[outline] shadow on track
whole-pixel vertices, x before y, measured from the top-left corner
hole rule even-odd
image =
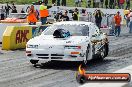
[[[34,66],[37,68],[44,69],[48,69],[63,70],[70,70],[77,71],[79,66],[81,63],[82,62],[71,62],[57,61],[50,61],[52,62],[43,63],[40,65],[41,64]],[[104,59],[103,61],[99,60],[94,61],[96,60],[92,60],[88,61],[87,65],[83,66],[87,71],[88,68],[88,70],[96,67],[104,65],[103,66],[105,66],[107,64],[109,64],[114,61],[117,61],[114,59]]]

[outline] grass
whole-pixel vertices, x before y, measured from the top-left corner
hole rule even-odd
[[[30,3],[35,2],[39,0],[0,0],[0,3],[5,4],[3,3],[9,2],[10,3],[15,2],[15,4],[32,4]],[[76,0],[67,0],[67,6],[71,6],[74,7],[75,5],[74,1]],[[86,7],[86,1],[88,0],[83,0],[82,5],[82,7]],[[51,1],[53,0],[48,0],[49,4],[50,5],[51,5]],[[131,10],[132,8],[132,0],[131,1]],[[57,1],[58,0],[56,0],[56,1]],[[92,0],[92,1],[93,1],[94,0]],[[126,6],[126,5],[125,4],[125,6]]]

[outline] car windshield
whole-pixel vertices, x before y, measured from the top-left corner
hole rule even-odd
[[[13,18],[24,19],[26,18],[26,14],[11,14],[10,13],[9,18]]]
[[[89,36],[89,29],[88,25],[82,24],[78,24],[74,25],[73,23],[73,25],[69,24],[64,24],[58,25],[54,24],[46,28],[46,30],[42,33],[45,35],[53,35],[54,31],[58,29],[62,29],[66,30],[70,32],[70,35],[75,36]]]

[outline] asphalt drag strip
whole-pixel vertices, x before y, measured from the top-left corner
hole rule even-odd
[[[0,87],[79,87],[77,86],[81,85],[76,82],[76,72],[78,71],[78,67],[80,64],[81,63],[71,62],[56,62],[58,61],[44,63],[43,66],[41,66],[37,68],[33,67],[33,65],[28,62],[25,55],[25,51],[21,51],[17,50],[18,51],[9,52],[9,53],[5,51],[0,53]],[[110,51],[108,57],[105,58],[104,61],[92,61],[94,60],[88,61],[88,63],[86,69],[89,73],[96,73],[94,72],[101,73],[108,73],[113,72],[120,69],[128,66],[132,64],[132,35],[125,34],[120,37],[115,37],[111,36],[109,37],[110,41]]]

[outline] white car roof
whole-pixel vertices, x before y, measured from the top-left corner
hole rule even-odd
[[[94,23],[90,22],[80,21],[63,21],[61,22],[57,22],[53,24],[57,25],[68,24],[72,25],[76,25],[85,24],[89,26],[90,25]]]

